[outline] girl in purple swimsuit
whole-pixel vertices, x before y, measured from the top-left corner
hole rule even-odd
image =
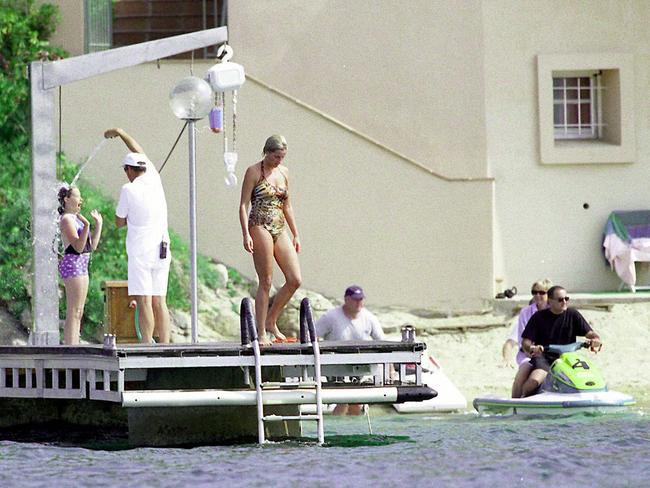
[[[89,283],[88,268],[91,252],[96,249],[100,239],[103,220],[101,214],[96,210],[91,211],[91,216],[95,222],[94,229],[91,235],[89,222],[80,212],[83,201],[78,187],[61,187],[58,193],[61,237],[65,249],[63,257],[59,263],[59,272],[64,282],[66,295],[66,316],[64,332],[64,344],[79,344],[80,328]]]

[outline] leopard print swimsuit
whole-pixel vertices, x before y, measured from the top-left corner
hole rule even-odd
[[[251,207],[249,215],[249,229],[253,226],[259,225],[265,228],[271,235],[275,243],[280,234],[284,231],[285,220],[283,208],[288,195],[286,188],[277,187],[269,183],[264,174],[264,165],[262,160],[261,167],[262,176],[253,189],[251,199]]]

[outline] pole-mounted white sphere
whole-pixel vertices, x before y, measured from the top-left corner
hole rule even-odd
[[[214,95],[211,87],[206,81],[197,77],[191,76],[183,79],[171,90],[169,103],[174,114],[177,118],[185,120],[198,120],[206,116],[210,111],[214,103]]]

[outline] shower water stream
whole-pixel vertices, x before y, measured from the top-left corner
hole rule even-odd
[[[54,235],[51,242],[52,255],[48,257],[48,260],[58,260],[62,255],[62,249],[60,249],[61,239],[59,223],[60,216],[57,213],[54,217],[52,224],[54,228]],[[81,166],[72,180],[69,185],[69,187],[73,187],[86,167],[94,158],[99,152],[108,139],[103,138],[94,148],[86,160]],[[52,189],[55,195],[58,191],[61,183],[58,183],[56,188]],[[33,245],[37,238],[32,238],[32,245]],[[67,183],[63,182],[64,186]]]
[[[109,139],[103,138],[102,139],[99,144],[97,144],[82,166],[80,168],[77,173],[74,177],[69,186],[74,186],[81,174],[89,163],[96,155],[106,142]]]

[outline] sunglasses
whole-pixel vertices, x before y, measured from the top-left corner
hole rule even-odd
[[[532,295],[546,295],[547,293],[546,291],[538,290],[532,290]]]
[[[565,297],[555,298],[556,301],[561,302],[569,302],[570,298],[571,297],[566,296]]]

